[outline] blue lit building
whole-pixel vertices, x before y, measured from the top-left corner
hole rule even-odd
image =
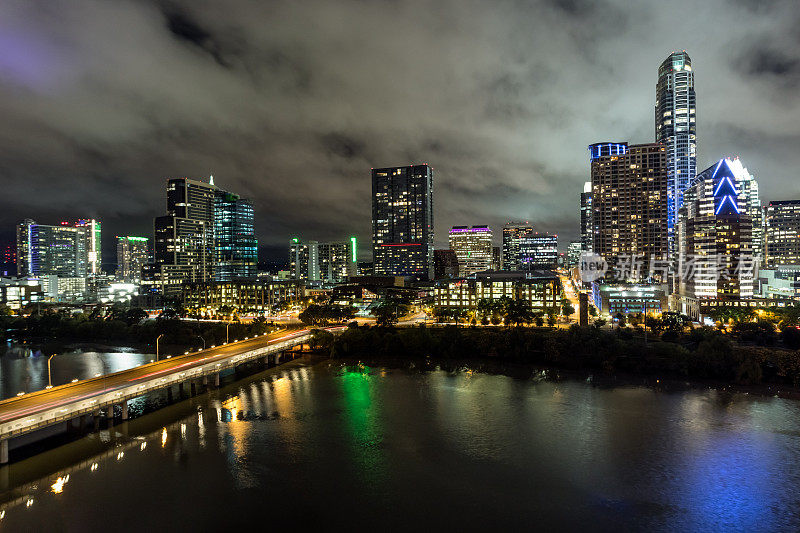
[[[744,167],[736,160],[722,159],[700,173],[685,192],[683,205],[679,211],[679,217],[677,226],[679,294],[687,302],[706,299],[732,301],[751,299],[753,295],[753,281],[757,265],[753,245],[753,218],[750,214],[753,201],[757,203],[757,192],[753,199],[752,191],[758,187],[751,175],[741,171]],[[689,304],[687,314],[694,315]]]
[[[691,59],[685,51],[671,53],[659,66],[656,90],[655,119],[655,141],[664,145],[667,153],[668,195],[668,237],[670,254],[673,258],[676,251],[675,228],[679,209],[682,205],[684,192],[695,178],[697,166],[696,161],[696,100],[694,86],[694,75]]]

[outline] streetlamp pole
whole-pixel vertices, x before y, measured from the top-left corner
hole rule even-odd
[[[229,343],[229,330],[230,322],[226,323],[226,344]]]
[[[159,357],[159,341],[161,337],[165,334],[161,334],[157,337],[156,342],[156,362],[158,361]]]
[[[206,342],[204,338],[202,336],[198,335],[196,336],[201,339],[203,342],[203,350],[207,349],[206,348]]]
[[[643,298],[644,318],[644,342],[646,346],[647,344],[647,302],[646,297],[644,300]]]
[[[57,354],[54,354],[49,357],[47,362],[48,374],[48,384],[47,388],[49,389],[52,388],[51,373],[51,359]]]

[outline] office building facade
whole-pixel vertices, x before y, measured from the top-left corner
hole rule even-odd
[[[580,198],[581,230],[581,236],[580,243],[582,252],[592,252],[593,246],[593,225],[592,202],[592,186],[591,181],[584,183],[584,188]]]
[[[534,230],[531,224],[527,222],[509,222],[503,227],[502,238],[502,270],[507,271],[514,271],[522,269],[521,258],[521,245],[522,239],[534,233]]]
[[[41,225],[30,219],[26,219],[17,225],[17,244],[18,276],[25,277],[54,276],[72,278],[79,278],[86,277],[89,272],[89,258],[87,248],[87,227],[71,225],[65,222],[61,225]]]
[[[434,230],[433,209],[433,171],[428,165],[409,166],[372,169],[372,226],[374,274],[381,276],[410,276],[422,279],[431,279],[433,275]]]
[[[771,201],[766,207],[766,219],[765,223],[766,239],[766,253],[765,264],[770,268],[782,265],[800,265],[800,200],[787,200],[783,201]]]
[[[228,191],[216,190],[214,200],[214,281],[230,281],[255,277],[257,273],[257,240],[255,236],[254,221],[254,211],[252,202]]]
[[[494,260],[491,229],[487,226],[454,226],[448,233],[449,244],[450,248],[455,254],[458,261],[460,276],[466,276],[491,269]]]
[[[322,242],[314,241],[305,241],[295,236],[290,242],[289,249],[289,258],[290,272],[293,279],[308,281],[319,281],[327,283],[339,283],[357,274],[357,237],[352,237],[347,241]]]
[[[116,279],[123,282],[136,283],[141,281],[143,266],[149,262],[149,253],[148,249],[149,239],[145,237],[131,236],[117,236],[117,266]]]

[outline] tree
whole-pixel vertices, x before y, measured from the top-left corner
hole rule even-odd
[[[409,306],[400,298],[394,295],[389,294],[373,309],[372,314],[376,319],[376,323],[380,326],[384,326],[388,327],[396,324],[400,316],[405,315],[408,311]]]
[[[575,308],[568,299],[564,299],[561,304],[562,314],[569,319],[575,312]]]

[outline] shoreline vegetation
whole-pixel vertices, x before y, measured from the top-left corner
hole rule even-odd
[[[273,331],[277,328],[261,317],[247,323],[237,322],[182,321],[175,313],[166,313],[156,319],[148,320],[145,312],[138,308],[121,311],[118,315],[93,315],[88,313],[48,312],[23,316],[0,315],[0,328],[6,332],[6,338],[37,345],[45,353],[57,353],[66,345],[72,344],[89,345],[93,344],[155,349],[156,339],[161,335],[160,344],[162,353],[172,353],[223,344],[227,339],[236,340]]]
[[[574,325],[568,329],[517,327],[418,327],[402,328],[351,325],[339,336],[320,330],[316,330],[312,348],[335,359],[370,358],[389,358],[397,360],[423,360],[430,358],[449,360],[480,360],[527,364],[556,369],[572,373],[599,373],[611,376],[621,374],[698,381],[713,381],[725,384],[748,386],[772,385],[796,388],[800,387],[800,352],[796,348],[795,333],[780,337],[770,346],[761,345],[748,334],[725,334],[711,327],[696,328],[682,334],[669,335],[665,338],[650,336],[647,341],[632,328],[602,329],[594,326],[582,327]]]

